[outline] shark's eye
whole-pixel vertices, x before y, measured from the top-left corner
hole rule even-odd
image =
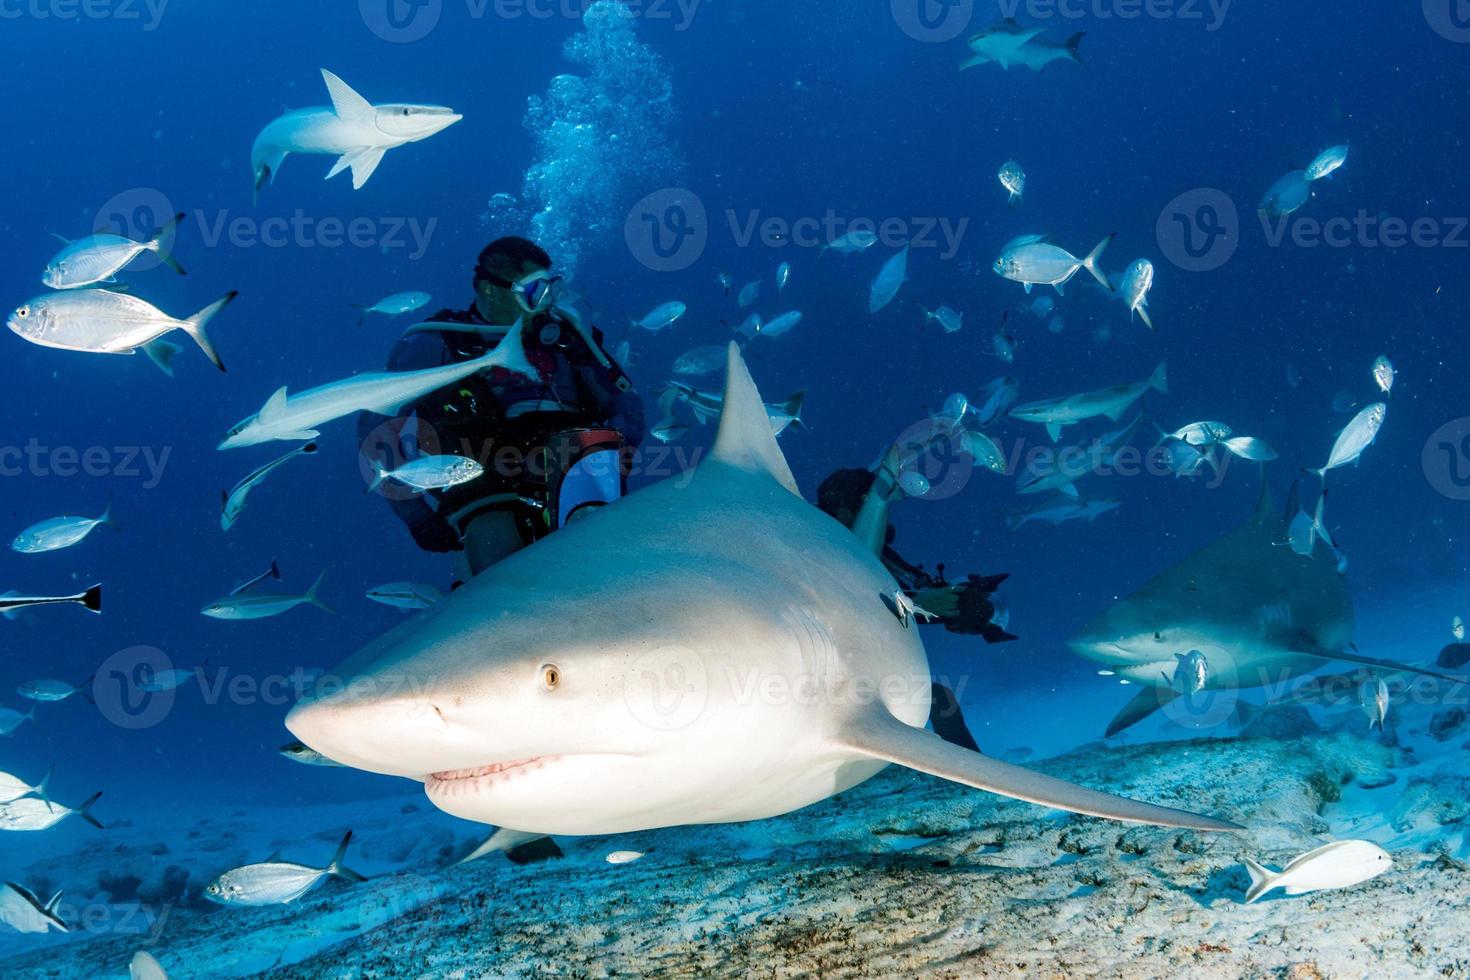
[[[541,670],[541,682],[544,689],[548,691],[555,691],[559,686],[562,679],[559,667],[553,664],[545,664]]]
[[[1163,642],[1164,638],[1162,633],[1156,631],[1153,635],[1155,641],[1159,642]]]

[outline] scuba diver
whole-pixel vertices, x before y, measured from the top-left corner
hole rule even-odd
[[[445,310],[408,329],[391,351],[387,366],[390,371],[416,370],[475,359],[491,351],[518,321],[522,321],[527,358],[540,376],[532,380],[499,369],[474,376],[425,396],[388,423],[366,414],[359,419],[360,449],[369,467],[376,462],[389,469],[421,455],[456,454],[481,462],[484,475],[461,485],[420,494],[386,493],[391,507],[424,551],[462,556],[461,580],[470,578],[577,517],[624,495],[633,452],[644,436],[643,405],[629,377],[604,348],[601,332],[584,324],[576,311],[558,305],[565,286],[546,251],[524,238],[508,237],[491,242],[480,254],[473,273],[474,301],[466,311]]]
[[[942,624],[951,633],[982,636],[988,644],[1017,640],[1005,628],[1005,617],[991,599],[1008,574],[985,576],[970,574],[963,582],[951,583],[946,579],[942,563],[933,574],[905,560],[892,547],[897,533],[888,520],[889,504],[899,495],[894,447],[876,473],[861,468],[834,471],[818,488],[818,507],[850,529],[874,550],[916,608],[927,614],[917,621]],[[944,740],[977,752],[981,751],[967,726],[954,691],[942,684],[932,681],[930,727]]]

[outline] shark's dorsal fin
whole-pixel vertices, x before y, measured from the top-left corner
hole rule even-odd
[[[344,121],[354,121],[373,114],[375,111],[372,105],[339,77],[326,69],[322,69],[322,74],[337,116]]]
[[[1271,494],[1269,482],[1262,467],[1260,492],[1253,517],[1255,522],[1265,524],[1279,523],[1279,513],[1276,508]]]
[[[746,471],[767,473],[795,495],[800,493],[786,460],[778,445],[764,404],[737,345],[731,341],[728,350],[727,379],[718,433],[712,453],[712,458]]]

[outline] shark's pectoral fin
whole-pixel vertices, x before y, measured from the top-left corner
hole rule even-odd
[[[380,164],[386,152],[385,147],[365,147],[350,151],[339,158],[325,178],[329,180],[350,167],[352,169],[354,189],[361,189],[371,177]]]
[[[801,496],[795,480],[774,435],[765,406],[736,343],[732,342],[728,346],[727,379],[718,433],[710,459],[750,472],[765,472],[793,494]]]
[[[1158,688],[1152,687],[1145,687],[1111,720],[1105,733],[1105,737],[1111,737],[1139,722],[1178,697],[1179,693],[1171,687]],[[1166,681],[1170,680],[1167,674],[1161,671]]]
[[[454,862],[452,866],[467,864],[490,854],[503,852],[509,856],[520,849],[532,850],[529,846],[541,841],[549,842],[552,848],[557,847],[547,835],[504,828],[499,828],[488,839],[464,857]],[[560,848],[556,848],[556,854],[551,854],[548,849],[544,854],[526,855],[525,859],[516,863],[525,863],[545,857],[561,856]]]
[[[986,791],[1041,805],[1083,814],[1124,821],[1203,830],[1240,830],[1239,826],[1228,821],[1131,800],[1076,785],[1014,765],[1007,764],[951,744],[931,732],[902,723],[877,704],[871,710],[851,719],[835,740],[839,746],[858,755],[895,764]]]
[[[1338,661],[1380,668],[1391,671],[1402,671],[1420,674],[1452,682],[1467,682],[1467,677],[1442,673],[1422,667],[1386,660],[1367,657],[1360,654],[1344,651],[1333,651],[1315,647],[1293,647],[1292,652],[1329,661]]]

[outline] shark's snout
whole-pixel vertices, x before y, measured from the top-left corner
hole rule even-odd
[[[455,731],[431,696],[406,696],[372,697],[348,689],[333,695],[309,698],[296,705],[287,716],[286,727],[303,743],[338,763],[372,772],[418,779],[433,771],[484,764],[486,760]]]

